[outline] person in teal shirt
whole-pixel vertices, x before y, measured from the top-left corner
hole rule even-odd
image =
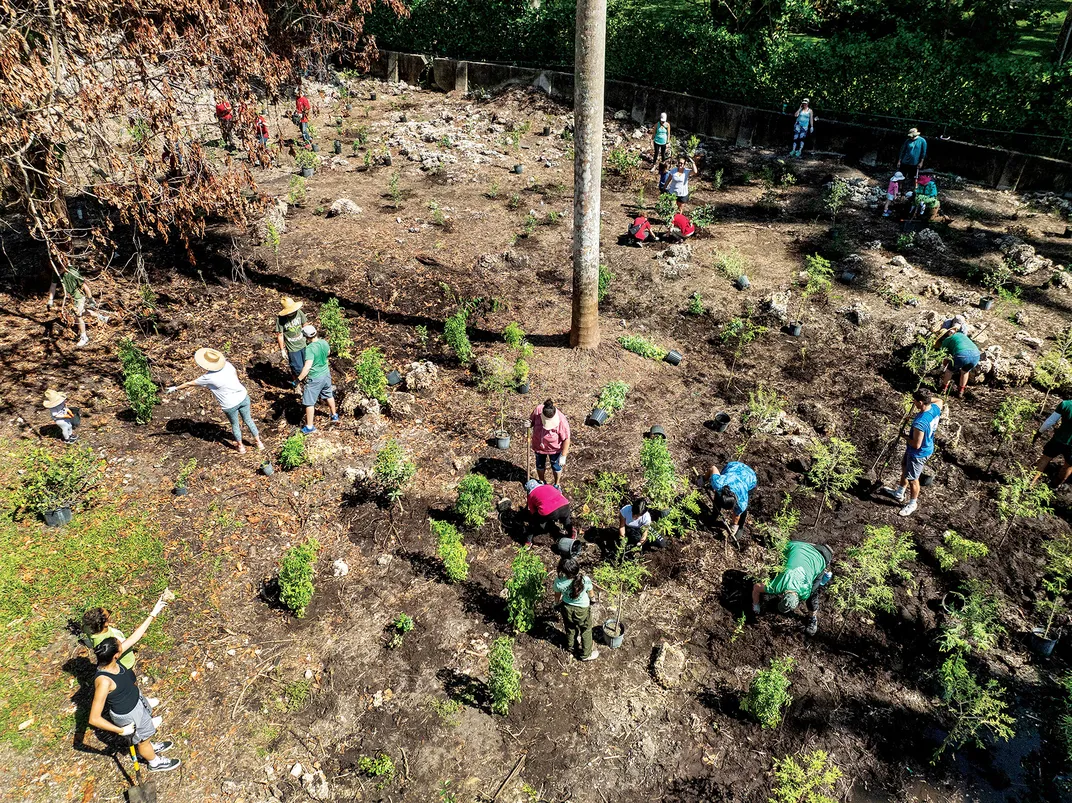
[[[591,605],[592,581],[588,576],[581,574],[577,560],[570,557],[563,557],[558,566],[558,576],[553,584],[556,600],[560,603],[568,649],[574,651],[579,637],[581,644],[581,652],[579,657],[581,661],[592,661],[599,657],[599,650],[593,650]]]
[[[667,152],[671,129],[667,119],[667,113],[661,113],[659,121],[652,130],[653,158],[653,163],[652,172],[656,172],[660,163],[665,161],[668,157]]]
[[[806,634],[813,635],[817,632],[819,603],[821,590],[832,578],[830,567],[833,558],[832,551],[825,545],[815,545],[799,541],[790,541],[786,547],[784,569],[766,584],[757,583],[753,585],[752,596],[753,614],[761,614],[761,602],[768,602],[777,597],[779,611],[786,614],[794,611],[802,601],[806,602],[810,615],[806,627]]]
[[[957,398],[963,398],[971,372],[979,363],[981,356],[979,349],[962,330],[962,324],[956,321],[950,328],[941,330],[935,342],[936,346],[940,345],[949,355],[943,366],[943,374],[941,380],[942,394],[946,393],[954,372],[959,372]]]
[[[1031,484],[1035,484],[1055,457],[1063,458],[1064,464],[1058,474],[1056,486],[1059,487],[1072,477],[1072,400],[1062,400],[1052,414],[1046,419],[1032,438],[1033,445],[1040,436],[1057,426],[1055,433],[1044,446],[1043,453],[1036,466],[1036,471]]]
[[[334,397],[332,379],[328,362],[330,350],[328,342],[318,337],[316,327],[309,323],[302,328],[302,333],[308,342],[305,348],[305,363],[297,379],[298,383],[305,382],[302,392],[302,402],[305,407],[306,424],[302,427],[301,432],[306,435],[316,432],[314,424],[315,406],[319,400],[327,400],[333,424],[339,421]]]

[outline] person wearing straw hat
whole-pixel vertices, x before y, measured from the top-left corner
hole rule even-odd
[[[668,158],[667,151],[670,140],[671,128],[667,121],[667,114],[664,112],[660,114],[660,119],[652,130],[653,158],[653,166],[651,172],[656,172],[659,164]]]
[[[194,355],[194,362],[207,372],[194,380],[166,388],[166,393],[173,393],[181,389],[196,386],[207,387],[214,395],[231,425],[238,452],[244,454],[246,450],[243,440],[239,419],[244,423],[254,439],[258,450],[264,450],[264,445],[259,436],[259,432],[251,414],[251,401],[247,391],[239,379],[235,368],[220,351],[209,348],[199,348]]]
[[[792,144],[790,156],[800,158],[802,154],[805,140],[814,130],[814,123],[816,119],[808,98],[804,98],[794,115],[795,119]]]
[[[906,172],[906,186],[902,188],[905,193],[914,192],[916,183],[927,154],[927,142],[920,134],[917,128],[913,127],[907,133],[907,138],[901,148],[897,164],[897,170]]]
[[[306,435],[316,432],[314,424],[315,405],[320,400],[327,400],[333,424],[339,422],[334,395],[334,390],[328,360],[330,349],[328,342],[318,337],[316,327],[307,323],[302,330],[302,334],[308,341],[305,351],[305,361],[297,382],[306,382],[302,391],[302,402],[305,407],[306,424],[300,431]]]
[[[67,395],[49,388],[44,395],[43,406],[48,409],[52,419],[59,429],[64,443],[75,443],[78,439],[73,432],[74,427],[78,424],[79,420],[75,413],[66,406]]]
[[[306,314],[302,311],[303,303],[288,297],[283,297],[280,310],[277,314],[276,330],[278,343],[282,357],[288,363],[294,378],[291,382],[291,387],[297,387],[297,378],[301,373],[305,363],[305,349],[307,341],[301,330],[308,322]]]
[[[556,407],[552,399],[547,399],[543,404],[536,406],[530,416],[530,425],[532,429],[531,446],[535,454],[536,471],[541,483],[546,484],[546,466],[549,457],[553,474],[554,486],[559,487],[561,473],[565,465],[569,450],[571,433],[567,419]]]

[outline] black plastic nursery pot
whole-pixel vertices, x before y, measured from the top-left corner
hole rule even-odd
[[[377,98],[377,93],[375,92],[371,92],[369,96],[369,100],[375,101]]]
[[[391,370],[386,375],[386,379],[388,386],[393,387],[402,383],[402,375],[396,370]]]
[[[265,462],[267,463],[262,464],[260,468],[261,473],[266,476],[270,476],[274,474],[274,468],[271,463]]]
[[[655,438],[666,439],[666,434],[664,428],[658,425],[652,425],[645,434],[645,437],[650,438]]]
[[[624,622],[619,622],[614,619],[608,619],[603,623],[602,630],[605,643],[612,649],[620,648],[623,642],[626,629]]]
[[[1030,646],[1034,652],[1044,657],[1049,657],[1052,653],[1057,642],[1056,638],[1051,639],[1043,637],[1045,630],[1040,627],[1035,627],[1032,631],[1029,637]]]
[[[301,173],[304,178],[311,178],[314,174],[314,168],[308,167],[304,167],[306,168],[302,168]]]
[[[603,425],[609,418],[607,411],[600,408],[594,408],[589,414],[586,423],[591,426],[598,427]]]
[[[994,306],[995,300],[993,297],[982,297],[979,302],[979,308],[982,310],[990,310]]]
[[[554,550],[557,554],[567,557],[577,557],[583,550],[585,546],[585,542],[578,539],[568,537],[564,537],[559,539],[555,545]]]
[[[750,282],[747,276],[741,275],[736,279],[735,283],[735,287],[740,290],[744,290],[750,288]]]
[[[543,129],[543,135],[546,136],[550,136],[551,134],[551,128],[549,125],[545,125]]]
[[[173,495],[178,496],[184,496],[188,494],[188,489],[184,486],[175,486],[172,491]]]
[[[518,386],[517,392],[522,395],[527,395],[530,391],[530,386],[528,382],[525,382]]]
[[[505,451],[509,449],[511,444],[511,438],[506,432],[497,432],[492,434],[491,438],[492,446],[497,449]]]
[[[393,162],[392,156],[389,153],[384,156],[384,166],[392,166]]]
[[[730,415],[724,412],[720,412],[713,418],[713,428],[715,432],[724,432],[728,429],[731,419]]]
[[[928,487],[933,484],[935,479],[935,475],[925,473],[921,475],[919,480],[922,487]]]
[[[296,113],[291,115],[291,120],[294,125],[299,125],[301,121],[301,118],[299,114]]]
[[[850,271],[843,271],[839,277],[841,281],[848,284],[854,282],[857,277],[857,273]]]
[[[664,361],[674,366],[679,365],[683,359],[683,355],[679,352],[675,350],[670,350],[664,358]]]
[[[515,164],[512,171],[516,174],[520,174],[524,172],[524,165],[520,164]]]
[[[54,528],[63,526],[69,523],[72,519],[72,512],[70,507],[65,506],[52,511],[45,511],[42,515],[46,526]]]
[[[802,322],[793,322],[788,325],[787,330],[790,335],[794,337],[798,337],[801,336],[802,330]]]
[[[319,153],[320,149],[320,145],[315,143],[311,145],[312,152],[317,153]]]
[[[341,154],[342,150],[342,144],[340,140],[333,140],[333,149],[335,154],[337,155]]]

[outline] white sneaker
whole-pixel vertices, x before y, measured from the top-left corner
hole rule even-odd
[[[76,342],[76,347],[81,347],[86,346],[90,342],[88,336],[83,336]]]
[[[159,706],[160,702],[161,701],[157,698],[150,697],[145,699],[151,709],[154,709]]]
[[[593,649],[589,656],[580,660],[586,662],[596,660],[600,654],[599,650]]]
[[[154,728],[160,728],[162,721],[162,716],[156,716],[151,718],[151,722]]]
[[[881,490],[882,493],[899,502],[903,502],[905,497],[905,489],[901,487],[892,488],[890,487],[883,487]]]
[[[918,499],[911,499],[899,512],[900,517],[907,517],[913,514],[916,510],[918,506]]]

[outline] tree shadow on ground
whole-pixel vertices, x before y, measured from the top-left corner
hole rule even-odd
[[[188,418],[172,418],[165,424],[165,433],[156,433],[151,437],[165,437],[169,435],[188,435],[210,443],[226,442],[232,433],[218,423],[196,420]]]
[[[490,714],[490,695],[487,685],[468,674],[449,668],[441,668],[436,672],[436,677],[443,685],[444,692],[450,699],[481,711]]]
[[[493,481],[506,482],[517,482],[523,484],[526,479],[525,473],[520,467],[509,461],[490,457],[482,457],[477,460],[472,469],[472,473],[478,473]]]

